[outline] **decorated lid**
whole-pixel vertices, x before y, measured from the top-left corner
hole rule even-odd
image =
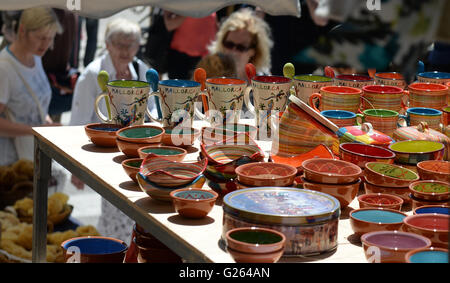
[[[444,134],[440,132],[430,128],[426,122],[422,122],[416,126],[405,127],[401,127],[397,129],[394,133],[394,137],[397,141],[412,140],[423,140],[440,142],[446,145],[447,147],[450,146],[450,138]]]
[[[234,191],[226,195],[223,200],[223,211],[240,219],[262,224],[281,224],[295,226],[310,224],[318,224],[339,218],[340,214],[340,205],[338,200],[330,195],[310,190],[281,187],[259,187]]]
[[[389,136],[383,133],[373,129],[372,125],[369,123],[365,123],[360,126],[350,126],[344,127],[339,129],[337,133],[340,139],[340,143],[349,142],[357,142],[370,145],[387,146],[395,141]]]

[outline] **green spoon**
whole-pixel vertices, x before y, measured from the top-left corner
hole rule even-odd
[[[295,75],[295,66],[291,63],[286,63],[283,68],[283,75],[288,78],[293,79],[293,78]]]
[[[102,69],[99,73],[97,78],[98,84],[103,93],[107,93],[108,92],[107,85],[108,81],[109,83],[109,75],[107,71],[103,70]],[[105,98],[105,101],[108,114],[108,118],[111,119],[111,111],[110,107],[109,98]]]

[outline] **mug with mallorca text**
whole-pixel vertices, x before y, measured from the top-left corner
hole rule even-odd
[[[430,108],[416,107],[414,108],[410,108],[406,111],[406,115],[402,115],[401,117],[403,121],[400,122],[400,126],[418,126],[422,122],[426,122],[429,128],[436,130],[440,130],[440,126],[443,112],[442,111]]]
[[[277,112],[284,112],[288,103],[288,99],[291,94],[292,79],[280,76],[256,76],[251,79],[251,86],[248,86],[245,92],[244,99],[246,105],[250,112],[254,114],[256,118],[256,126],[258,127],[260,136],[265,134],[267,137],[271,137],[271,126],[277,122],[271,120],[279,115],[273,115]],[[250,95],[251,90],[253,93],[253,103],[251,102]]]
[[[309,102],[309,97],[314,93],[318,92],[323,87],[328,86],[332,86],[333,82],[332,78],[323,76],[308,74],[306,75],[301,75],[295,76],[293,81],[296,94],[296,96],[304,102],[307,103]]]
[[[375,84],[378,85],[394,86],[397,87],[404,89],[406,88],[407,84],[402,74],[401,73],[393,72],[382,72],[380,73],[376,73],[375,76]]]
[[[431,83],[442,84],[444,85],[450,82],[450,73],[440,72],[435,71],[433,72],[428,72],[418,73],[417,78],[418,82]]]
[[[321,112],[322,117],[323,116],[332,122],[337,126],[340,128],[350,126],[355,126],[356,124],[356,120],[357,116],[355,113],[347,111],[341,110],[326,110]]]
[[[196,81],[172,79],[170,80],[163,80],[158,82],[158,91],[150,93],[150,96],[155,96],[159,98],[162,115],[162,119],[157,119],[150,115],[149,116],[152,121],[162,123],[163,127],[175,127],[181,125],[182,127],[191,128],[193,124],[195,104],[200,93],[201,88],[201,84]]]
[[[109,93],[105,93],[98,96],[95,102],[95,110],[98,117],[104,122],[118,124],[123,126],[142,125],[145,120],[145,114],[150,115],[150,112],[147,108],[147,104],[150,88],[150,84],[142,81],[126,80],[109,81],[106,85]],[[101,112],[99,104],[102,98],[108,100],[107,107],[109,104],[108,111],[108,118]]]
[[[371,85],[363,88],[363,92],[361,106],[362,110],[371,109],[385,109],[394,111],[399,112],[406,108],[405,102],[407,99],[408,92],[399,87],[383,85]]]
[[[414,83],[409,85],[408,89],[409,93],[409,107],[414,108],[416,107],[431,108],[438,110],[441,110],[442,108],[447,106],[448,101],[448,97],[449,87],[441,84],[427,83]]]
[[[356,88],[341,86],[329,86],[321,88],[320,93],[316,93],[312,94],[309,100],[309,105],[315,110],[320,113],[321,111],[330,110],[343,110],[355,113],[359,113],[362,90]],[[316,107],[315,100],[318,99],[319,103],[319,108]]]
[[[358,118],[358,125],[361,125],[365,123],[370,123],[374,129],[391,137],[392,137],[397,127],[399,120],[399,113],[395,111],[391,110],[383,109],[370,109],[363,111],[363,114],[357,114]]]
[[[374,83],[374,79],[369,76],[356,74],[340,74],[342,75],[337,75],[334,79],[334,85],[339,86],[343,86],[357,88],[361,89],[366,86],[375,84]]]

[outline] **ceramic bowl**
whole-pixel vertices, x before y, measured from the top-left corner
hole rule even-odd
[[[360,208],[362,209],[357,209],[350,212],[349,217],[351,226],[355,234],[359,236],[369,232],[380,231],[393,231],[398,230],[402,227],[404,218],[408,215],[404,213],[397,210],[380,208]]]
[[[142,147],[149,146],[158,146],[162,144],[160,143],[139,143],[127,142],[116,138],[117,147],[118,147],[121,152],[125,155],[130,158],[140,158],[139,156],[138,149]]]
[[[147,247],[138,244],[138,238],[134,238],[133,243],[137,249],[137,262],[140,263],[183,263],[182,258],[175,253],[171,250],[167,248],[163,248]]]
[[[433,247],[445,248],[448,249],[449,243],[449,230],[450,216],[441,214],[418,214],[414,215],[411,215],[402,220],[404,224],[402,229],[407,232],[414,233],[426,237],[430,239]]]
[[[80,263],[123,263],[128,247],[126,243],[120,240],[114,238],[97,236],[86,236],[84,237],[78,237],[69,239],[61,243],[61,246],[63,250],[65,261],[74,257],[71,253],[67,253],[68,249],[72,247],[77,247],[80,251]]]
[[[138,153],[140,158],[145,159],[148,155],[153,154],[168,160],[178,162],[182,162],[187,154],[187,151],[184,149],[180,147],[168,146],[146,146],[138,149]]]
[[[136,126],[131,126],[123,128],[116,132],[116,135],[118,139],[128,142],[137,143],[160,143],[163,135],[165,131],[162,127],[150,125],[138,125]]]
[[[143,192],[147,193],[150,197],[156,200],[168,202],[172,202],[172,198],[170,197],[170,193],[174,190],[186,188],[201,189],[203,186],[206,180],[205,176],[199,175],[195,180],[188,184],[176,187],[166,187],[160,186],[155,183],[148,180],[145,176],[138,172],[137,177],[139,186]]]
[[[237,132],[230,130],[226,128],[212,127],[203,127],[201,131],[200,139],[201,143],[206,145],[221,144],[229,143],[231,140],[238,139],[246,144],[250,143],[254,143],[254,138],[252,138],[251,132]]]
[[[373,194],[365,194],[358,196],[359,207],[362,208],[385,208],[389,209],[398,210],[400,211],[403,203],[404,203],[403,199],[397,196],[388,194],[375,193]]]
[[[394,163],[395,157],[395,153],[385,148],[377,146],[363,144],[357,143],[344,143],[339,145],[341,159],[348,162],[358,165],[360,168],[364,169],[364,167],[367,162],[379,162],[391,164]]]
[[[430,201],[445,201],[450,199],[450,183],[431,180],[424,180],[422,181],[418,181],[410,184],[409,188],[413,196],[419,199]]]
[[[432,248],[427,248],[414,250],[410,251],[405,255],[405,259],[406,263],[449,263],[449,251],[448,249],[436,248],[430,247]]]
[[[378,162],[367,162],[365,166],[364,172],[365,180],[373,184],[388,187],[408,187],[412,183],[419,180],[419,176],[413,171],[398,165],[382,163]]]
[[[432,201],[420,199],[415,197],[410,193],[408,196],[409,196],[409,199],[412,204],[412,210],[414,210],[417,208],[425,206],[448,206],[449,202],[448,200],[440,201]]]
[[[121,162],[121,164],[127,175],[137,184],[136,174],[139,173],[141,164],[142,164],[143,160],[144,159],[138,158],[133,158],[131,159],[127,159]]]
[[[281,257],[282,257],[284,253],[284,249],[279,250],[279,251],[268,253],[262,253],[258,254],[254,253],[244,253],[228,248],[227,247],[227,251],[235,261],[237,263],[274,263],[278,262]]]
[[[396,156],[395,161],[396,163],[416,165],[421,161],[436,160],[443,160],[445,152],[445,147],[442,143],[433,141],[419,140],[408,140],[406,141],[400,141],[389,145],[389,149],[394,152]]]
[[[417,170],[422,180],[435,180],[439,181],[448,182],[450,179],[450,162],[448,161],[428,160],[430,161],[423,161],[418,163],[417,166]]]
[[[232,124],[227,124],[215,126],[219,129],[224,129],[228,131],[230,131],[237,134],[242,133],[248,134],[252,139],[256,139],[257,137],[258,130],[257,127],[246,124],[240,124],[230,123]]]
[[[393,231],[377,231],[367,233],[361,236],[361,240],[366,258],[369,263],[404,263],[406,253],[410,251],[422,248],[428,248],[431,246],[431,242],[428,238],[412,233]]]
[[[207,190],[187,188],[188,189],[179,189],[171,192],[170,195],[172,199],[175,209],[178,214],[183,217],[188,218],[198,219],[206,217],[207,215],[212,209],[218,197],[217,193],[211,190]]]
[[[289,186],[293,184],[297,173],[297,169],[289,165],[273,163],[269,162],[259,162],[257,163],[250,163],[242,165],[236,168],[237,180],[244,185],[256,187],[261,186],[273,186],[282,187]]]
[[[139,172],[151,182],[163,187],[174,187],[186,185],[194,181],[199,176],[203,174],[207,165],[207,159],[202,159],[196,162],[175,162],[153,154],[149,154],[143,161]]]
[[[386,187],[372,184],[366,181],[364,184],[365,192],[367,194],[379,193],[383,194],[387,194],[397,196],[403,199],[404,203],[407,204],[411,203],[411,198],[410,200],[409,193],[410,195],[409,187]]]
[[[331,184],[345,184],[352,183],[358,180],[362,172],[361,168],[358,166],[348,162],[339,160],[331,159],[314,158],[304,161],[302,165],[304,174],[306,179],[310,181],[318,183]]]
[[[152,235],[152,234],[136,223],[133,227],[133,231],[136,241],[137,244],[142,247],[149,248],[154,248],[165,249],[169,251],[171,250],[164,244]]]
[[[162,137],[161,141],[164,145],[173,146],[189,146],[193,145],[196,140],[200,135],[200,130],[193,128],[171,128],[168,127],[164,128],[165,131]]]
[[[85,125],[85,131],[91,142],[98,146],[103,147],[117,147],[116,140],[116,132],[123,127],[120,125],[112,124],[94,123],[89,124]]]
[[[439,214],[450,215],[450,206],[440,205],[426,205],[428,206],[423,206],[415,208],[413,211],[413,215],[420,214],[434,213]]]
[[[302,176],[301,181],[304,189],[306,189],[325,193],[330,195],[338,199],[341,207],[341,209],[345,209],[355,198],[358,192],[361,182],[362,182],[360,178],[355,182],[348,184],[326,184],[311,182],[303,177]]]

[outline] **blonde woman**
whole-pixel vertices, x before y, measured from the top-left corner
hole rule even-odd
[[[237,72],[237,77],[241,79],[246,79],[245,66],[248,62],[254,64],[258,73],[269,73],[271,64],[270,52],[273,45],[270,29],[267,23],[250,9],[246,8],[237,11],[231,14],[222,24],[216,36],[216,40],[208,47],[211,54],[222,53],[231,55],[235,60]]]
[[[31,138],[33,126],[45,125],[54,125],[47,114],[51,96],[51,90],[49,82],[42,66],[41,58],[52,45],[55,35],[62,32],[62,28],[52,9],[40,8],[27,9],[22,12],[19,22],[18,30],[14,41],[0,52],[0,84],[2,88],[0,92],[0,165],[10,165],[22,157],[22,151],[17,149],[19,140],[24,141],[26,137]],[[33,150],[32,138],[27,148]]]

